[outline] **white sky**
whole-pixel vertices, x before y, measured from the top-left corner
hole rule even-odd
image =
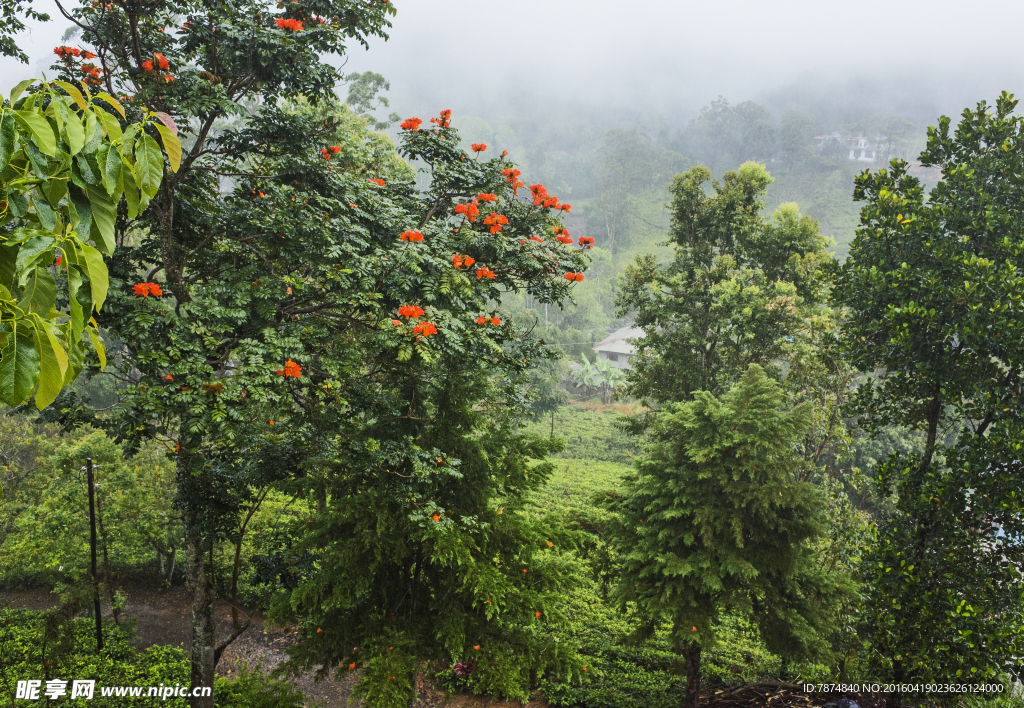
[[[943,110],[952,110],[1005,89],[1024,95],[1024,53],[1020,52],[1020,29],[1024,24],[1024,4],[1017,0],[975,0],[971,4],[949,0],[862,0],[856,3],[802,0],[722,0],[700,3],[671,0],[640,2],[600,0],[391,0],[398,10],[389,42],[373,41],[369,53],[354,46],[344,71],[375,70],[389,78],[397,107],[428,112],[441,104],[476,106],[487,102],[507,112],[523,101],[552,101],[572,105],[646,105],[663,109],[700,107],[721,94],[735,103],[802,80],[835,85],[851,80],[906,86],[907,92],[929,91]],[[5,92],[21,78],[49,66],[53,50],[69,23],[60,17],[51,0],[36,0],[35,6],[55,19],[19,37],[19,44],[32,56],[32,68],[0,58],[0,90]]]

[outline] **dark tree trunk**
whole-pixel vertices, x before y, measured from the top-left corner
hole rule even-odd
[[[190,697],[190,708],[214,708],[212,689],[214,680],[216,640],[214,614],[214,586],[205,566],[201,534],[196,530],[189,529],[186,521],[185,542],[186,566],[187,581],[191,595],[191,608],[192,634],[190,655],[191,663],[191,688],[203,686],[211,689],[209,697]]]
[[[687,679],[686,698],[684,704],[686,708],[698,708],[700,699],[700,693],[701,685],[700,678],[701,648],[699,645],[687,643],[684,646],[682,651],[686,669]]]
[[[901,708],[902,704],[900,686],[905,680],[906,676],[901,663],[899,660],[893,660],[893,680],[896,690],[887,694],[886,701],[886,708]]]

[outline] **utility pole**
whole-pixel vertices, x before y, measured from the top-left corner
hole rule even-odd
[[[92,458],[90,456],[87,460],[87,476],[90,522],[91,569],[94,595],[94,609],[96,629],[97,650],[102,652],[103,646],[102,623],[100,598],[97,573],[97,538],[96,527],[94,479]]]

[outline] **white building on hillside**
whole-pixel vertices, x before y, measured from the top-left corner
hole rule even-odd
[[[633,343],[644,336],[643,330],[636,327],[622,327],[591,348],[596,352],[599,361],[605,360],[610,362],[613,367],[624,369],[630,369],[630,358],[635,354],[636,348]]]

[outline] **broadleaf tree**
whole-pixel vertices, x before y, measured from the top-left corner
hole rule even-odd
[[[1024,120],[1014,112],[1018,101],[1004,92],[992,106],[984,102],[965,110],[955,130],[946,116],[930,129],[920,163],[942,169],[942,180],[927,193],[904,160],[892,160],[887,168],[857,176],[854,196],[864,202],[857,236],[836,280],[835,302],[848,310],[843,340],[850,363],[866,374],[852,403],[867,431],[883,432],[893,424],[921,432],[924,448],[895,453],[875,468],[877,493],[889,500],[869,562],[866,633],[872,645],[875,668],[897,683],[955,680],[966,682],[990,681],[1004,673],[1020,655],[1022,636],[1022,501],[1020,491],[1024,356],[1024,303],[1022,184],[1024,177]],[[901,702],[899,693],[890,696],[891,706]]]

